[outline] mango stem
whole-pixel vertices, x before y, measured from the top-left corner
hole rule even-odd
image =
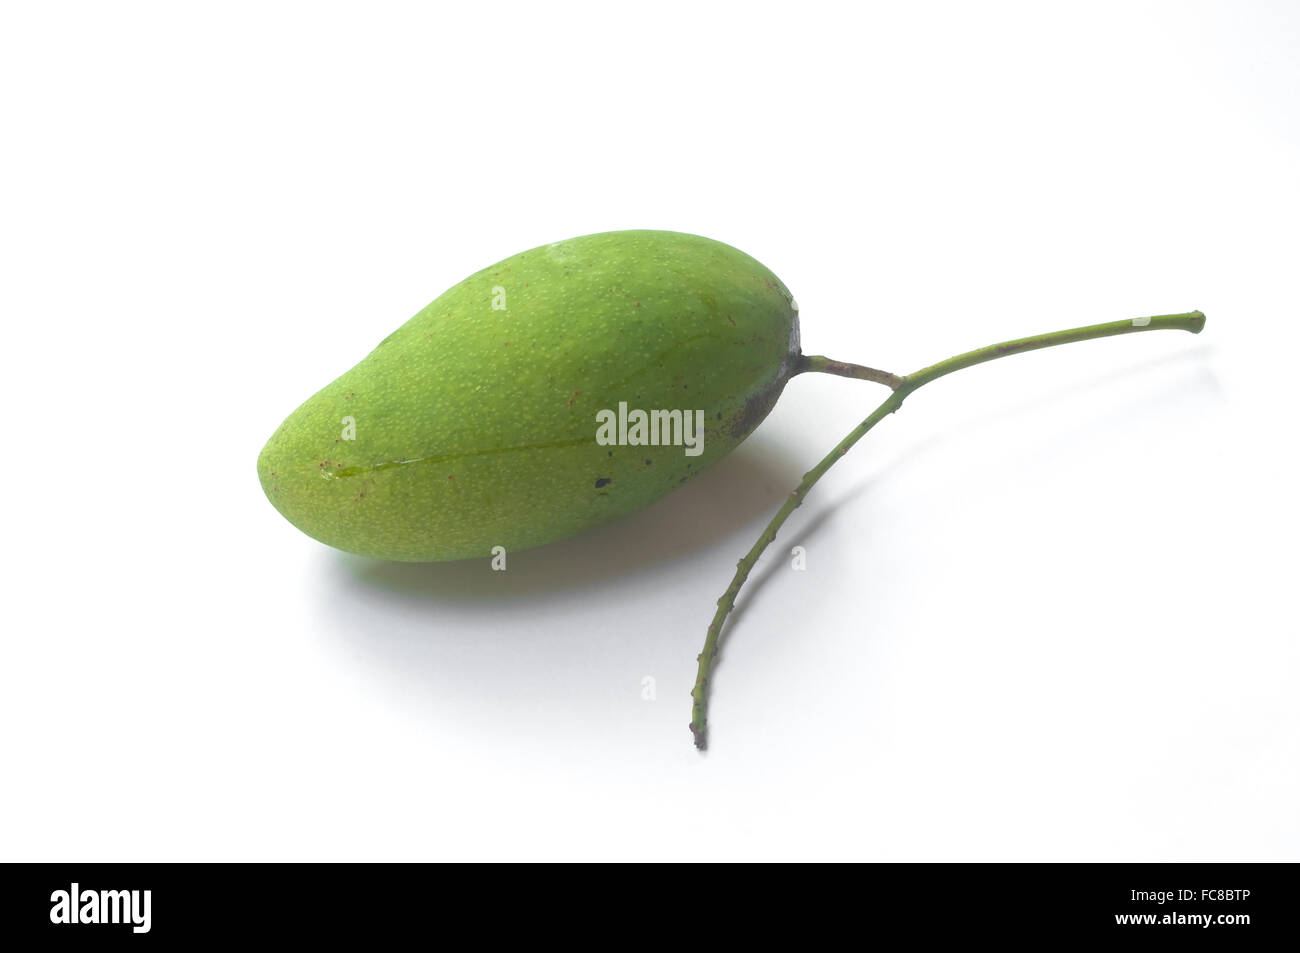
[[[1094,325],[1008,341],[961,354],[902,377],[822,357],[806,357],[798,371],[826,372],[884,383],[894,391],[812,469],[805,473],[801,482],[779,509],[748,553],[739,561],[730,585],[717,602],[717,610],[708,628],[702,652],[698,656],[697,678],[691,694],[693,700],[691,728],[696,747],[703,750],[707,747],[707,713],[710,677],[717,658],[719,638],[723,624],[734,606],[736,597],[762,553],[775,539],[780,528],[822,476],[856,443],[879,422],[897,410],[911,393],[928,383],[959,370],[1011,355],[1068,343],[1123,334],[1166,329],[1184,330],[1199,334],[1207,319],[1199,310],[1187,313],[1137,318]]]
[[[821,356],[803,355],[794,373],[816,372],[871,381],[883,384],[895,390],[902,384],[903,378],[895,374],[855,364],[835,360]]]

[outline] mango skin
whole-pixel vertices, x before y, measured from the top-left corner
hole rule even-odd
[[[736,447],[765,417],[801,361],[797,306],[781,281],[756,260],[725,244],[681,232],[637,230],[594,234],[531,249],[476,273],[445,292],[384,340],[363,360],[301,405],[270,438],[258,459],[258,474],[268,499],[294,526],[323,543],[359,555],[399,561],[444,561],[489,556],[496,545],[512,552],[561,539],[645,506],[686,482]],[[631,409],[704,409],[704,453],[688,457],[681,446],[598,445],[597,411],[618,409],[621,400]],[[355,439],[345,439],[345,416],[355,420]]]

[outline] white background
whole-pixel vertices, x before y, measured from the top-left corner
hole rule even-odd
[[[1300,651],[1297,647],[1296,361],[1300,338],[1300,8],[1295,3],[687,4],[6,4],[0,23],[5,462],[3,635],[0,644],[0,859],[729,858],[1251,860],[1300,858]],[[1203,335],[1159,332],[1074,345],[971,369],[918,392],[835,468],[798,511],[743,593],[716,677],[710,752],[691,747],[688,692],[705,626],[736,562],[798,478],[885,395],[877,385],[812,375],[796,379],[753,439],[704,477],[646,511],[577,539],[513,556],[504,575],[474,564],[390,565],[341,555],[298,533],[262,497],[254,458],[281,419],[435,296],[473,271],[528,247],[581,234],[634,226],[697,232],[739,246],[780,274],[801,303],[805,349],[904,373],[963,350],[1034,332],[1199,307],[1210,317]],[[788,566],[794,544],[807,547],[807,572]]]

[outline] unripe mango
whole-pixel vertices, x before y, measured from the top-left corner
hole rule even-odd
[[[301,405],[270,438],[258,460],[259,478],[269,499],[290,522],[317,540],[353,553],[392,560],[439,561],[489,556],[497,545],[513,551],[552,542],[645,506],[684,483],[736,447],[765,417],[800,363],[797,307],[785,286],[765,266],[730,246],[698,236],[664,231],[619,231],[586,236],[531,249],[476,273],[448,290],[380,343],[366,358]],[[611,443],[610,418],[628,420],[624,443]],[[685,428],[702,417],[703,437]],[[651,421],[638,432],[636,410]]]

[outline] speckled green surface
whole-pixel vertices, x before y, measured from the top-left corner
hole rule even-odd
[[[268,498],[291,523],[316,539],[345,551],[392,560],[439,561],[488,556],[495,545],[512,552],[559,539],[650,504],[731,451],[766,416],[792,371],[799,349],[797,313],[786,287],[760,263],[730,246],[697,236],[661,231],[622,231],[586,236],[532,249],[478,272],[447,291],[388,337],[362,361],[299,407],[270,438],[258,460],[258,474]],[[688,457],[681,446],[601,446],[596,439],[598,410],[617,410],[621,400],[630,408],[705,410],[704,454]],[[355,440],[343,439],[343,417],[355,418]],[[493,310],[494,288],[504,288],[506,310]]]

